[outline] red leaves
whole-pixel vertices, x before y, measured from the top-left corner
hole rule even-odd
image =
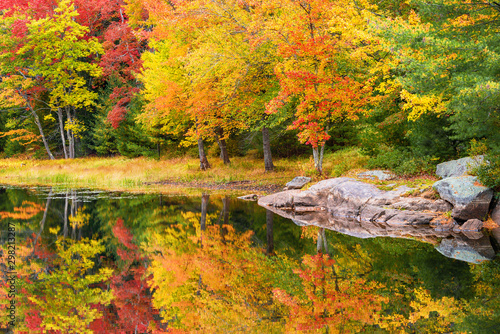
[[[142,68],[142,61],[140,58],[140,54],[143,48],[141,41],[129,26],[127,22],[113,22],[107,29],[104,34],[104,41],[103,45],[106,53],[102,56],[100,64],[104,71],[103,72],[104,78],[113,75],[125,84],[134,79],[134,73],[139,73]]]
[[[349,76],[349,54],[356,51],[356,44],[342,33],[332,33],[333,29],[346,28],[349,24],[349,20],[355,20],[353,12],[339,7],[346,3],[318,0],[274,2],[268,1],[281,9],[278,15],[279,26],[269,25],[269,37],[277,47],[277,53],[281,57],[275,67],[275,73],[280,83],[280,94],[268,104],[266,109],[268,113],[276,112],[292,96],[298,100],[295,116],[296,120],[290,128],[299,130],[299,140],[316,148],[330,138],[325,129],[339,118],[355,119],[363,106],[368,102],[371,92],[367,85],[361,84]],[[338,63],[343,64],[340,69]]]
[[[139,90],[138,88],[125,86],[127,87],[115,87],[112,94],[110,95],[110,99],[116,103],[112,110],[108,114],[108,120],[115,129],[119,126],[120,122],[124,120],[126,115],[128,111],[128,106],[134,94],[136,94]]]

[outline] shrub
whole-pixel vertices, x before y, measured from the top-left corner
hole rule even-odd
[[[434,172],[435,164],[433,159],[429,156],[417,157],[407,150],[399,149],[389,149],[368,160],[367,165],[368,168],[379,168],[388,169],[401,176],[410,176],[425,173],[430,173]]]

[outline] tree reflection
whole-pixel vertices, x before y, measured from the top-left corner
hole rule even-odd
[[[404,333],[427,332],[459,332],[492,333],[498,328],[500,276],[498,260],[480,265],[461,263],[459,275],[450,272],[439,284],[431,285],[449,269],[458,269],[449,259],[445,266],[434,262],[441,257],[430,247],[423,252],[419,244],[378,239],[362,241],[316,227],[298,227],[282,221],[270,212],[252,212],[252,220],[237,220],[247,207],[229,198],[205,195],[198,199],[186,198],[175,199],[153,195],[89,203],[75,191],[58,192],[48,189],[43,201],[10,193],[9,203],[2,202],[0,225],[15,221],[19,229],[18,256],[18,324],[16,333],[109,333],[113,332],[136,333],[194,332],[206,333],[235,332],[266,333],[309,332],[319,333],[376,332]],[[299,256],[287,249],[296,247],[295,242],[308,252]],[[4,305],[8,301],[3,278],[0,300]],[[0,267],[5,278],[7,264],[4,255]],[[294,235],[287,244],[282,241],[291,230]],[[460,294],[450,288],[460,286]],[[6,244],[1,251],[6,254]]]

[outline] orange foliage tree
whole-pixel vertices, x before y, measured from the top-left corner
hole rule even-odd
[[[335,121],[343,118],[356,119],[370,99],[372,86],[360,70],[362,65],[368,69],[374,59],[369,54],[374,51],[373,39],[367,32],[367,12],[362,10],[362,6],[369,7],[368,3],[364,1],[355,4],[350,1],[333,1],[311,0],[304,1],[282,0],[262,0],[268,14],[264,19],[268,37],[277,45],[278,62],[275,67],[275,73],[280,83],[280,92],[267,106],[268,113],[274,113],[288,102],[296,103],[295,120],[289,129],[299,129],[299,140],[312,146],[316,170],[321,173],[325,142],[329,139],[328,131]]]

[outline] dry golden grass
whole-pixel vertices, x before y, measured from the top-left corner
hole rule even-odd
[[[166,160],[157,160],[146,158],[137,158],[131,159],[122,157],[106,158],[81,158],[70,160],[36,160],[4,159],[0,160],[0,184],[21,185],[48,185],[71,188],[96,188],[110,190],[174,193],[199,192],[207,185],[218,185],[241,181],[250,181],[249,184],[259,187],[271,185],[283,185],[294,177],[301,175],[311,176],[315,182],[328,176],[339,176],[353,168],[361,168],[366,159],[359,154],[357,150],[350,149],[326,155],[324,161],[324,176],[317,176],[312,159],[307,157],[275,160],[276,172],[265,173],[262,160],[248,157],[232,157],[230,165],[226,166],[218,159],[210,159],[212,168],[206,171],[199,170],[199,161],[195,158],[185,157]],[[168,181],[175,184],[158,184],[163,181]],[[185,186],[199,190],[187,190]]]

